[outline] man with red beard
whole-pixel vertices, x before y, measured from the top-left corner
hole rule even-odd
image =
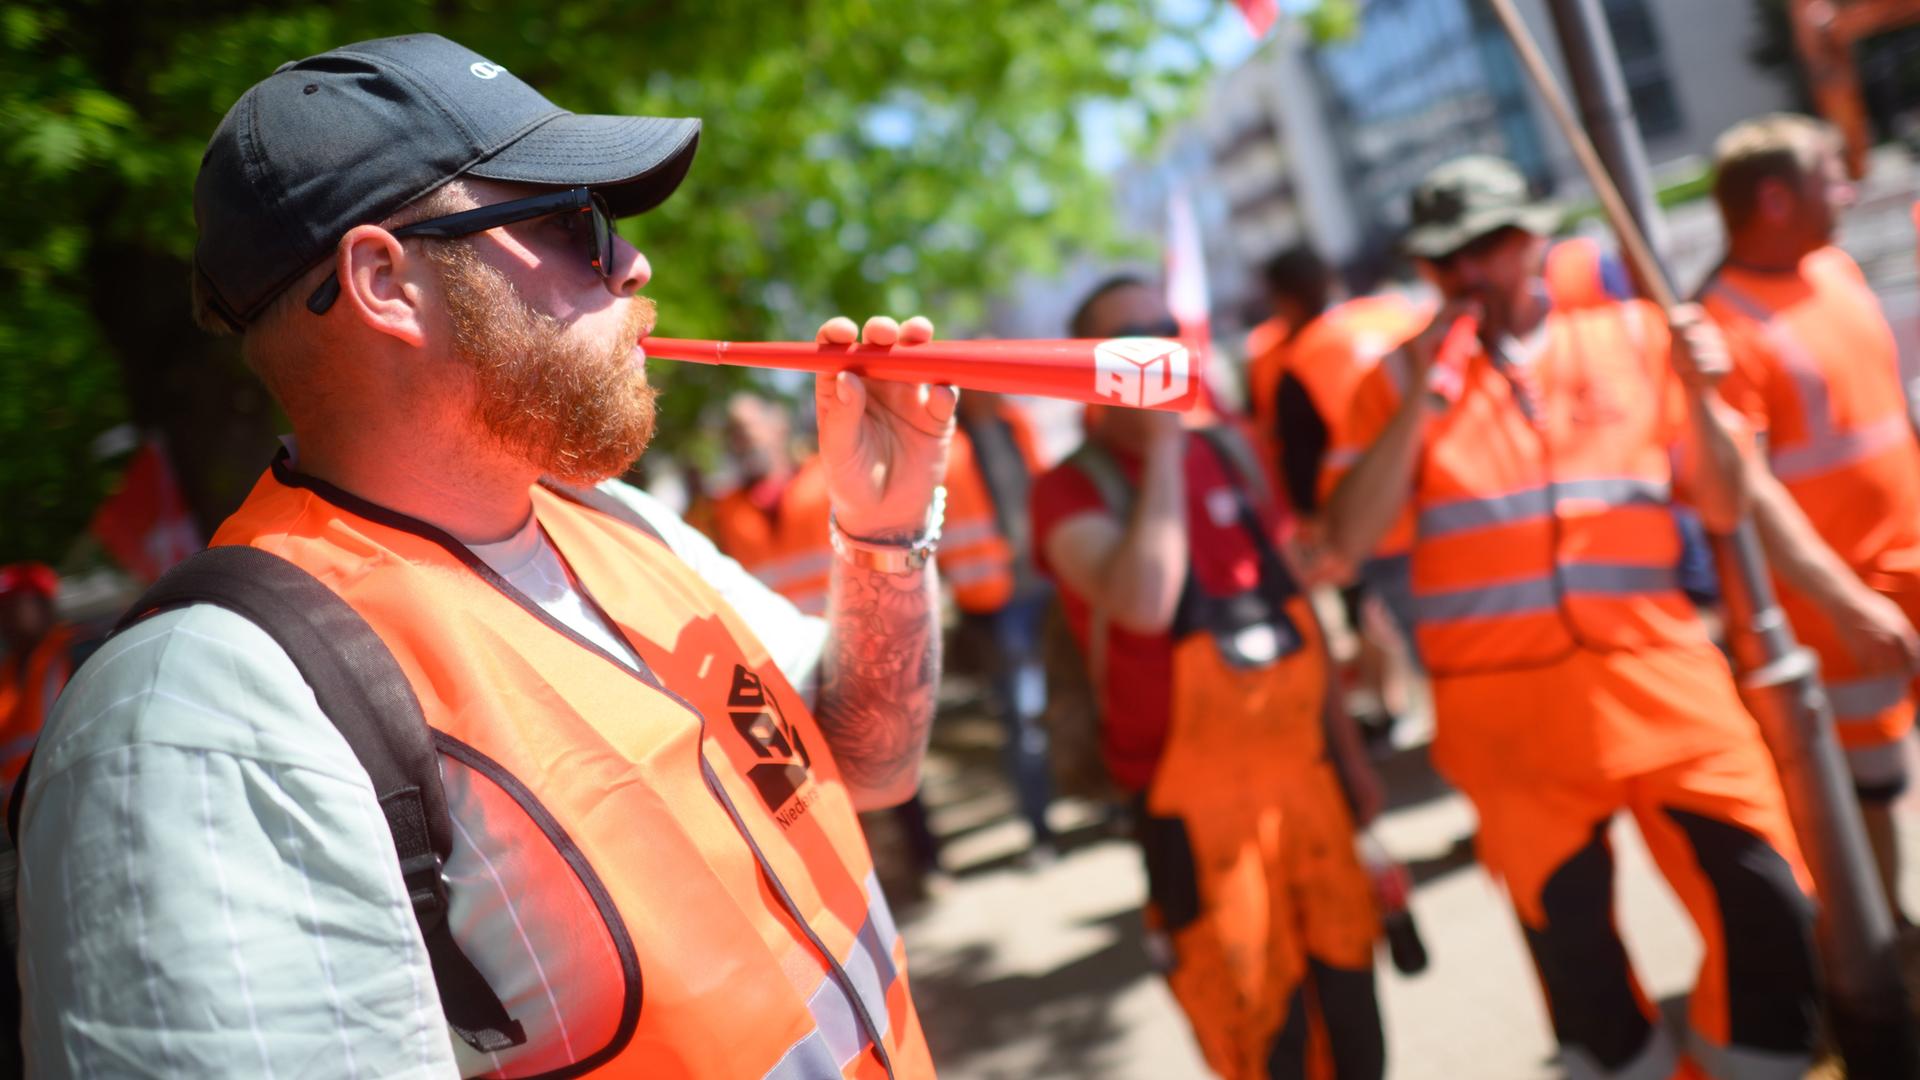
[[[652,327],[648,263],[610,224],[658,205],[688,172],[699,122],[565,113],[495,63],[432,34],[360,42],[281,67],[242,96],[212,138],[196,181],[196,292],[201,322],[241,334],[244,357],[281,403],[296,433],[212,545],[244,545],[294,564],[354,611],[393,658],[430,730],[453,834],[452,854],[424,869],[399,862],[400,825],[290,654],[248,618],[206,603],[162,610],[124,630],[81,671],[42,735],[20,818],[28,1068],[39,1075],[582,1075],[709,1077],[931,1076],[932,1068],[906,983],[903,949],[872,872],[854,812],[904,801],[915,789],[939,671],[931,555],[955,399],[950,389],[822,377],[815,399],[834,512],[835,567],[817,693],[809,704],[769,647],[790,648],[791,609],[728,602],[750,594],[684,560],[699,544],[607,483],[646,447],[655,413],[638,342]],[[824,325],[823,341],[914,342],[932,335],[925,319]]]

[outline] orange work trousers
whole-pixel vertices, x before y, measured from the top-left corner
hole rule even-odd
[[[1192,634],[1175,645],[1172,716],[1166,746],[1145,800],[1142,835],[1152,896],[1149,917],[1170,935],[1175,959],[1168,979],[1211,1069],[1228,1080],[1264,1080],[1271,1076],[1377,1077],[1384,1061],[1371,969],[1380,926],[1369,880],[1356,855],[1352,822],[1337,775],[1324,757],[1323,714],[1327,684],[1325,655],[1309,609],[1297,599],[1287,609],[1306,641],[1302,649],[1256,670],[1229,663],[1206,632]],[[1309,1008],[1316,1013],[1312,1037],[1305,1035]]]
[[[1724,1080],[1793,1075],[1810,1060],[1816,1037],[1817,1003],[1810,889],[1771,757],[1745,711],[1723,660],[1711,650],[1671,650],[1649,654],[1580,652],[1544,668],[1440,679],[1436,684],[1436,763],[1475,805],[1480,819],[1478,855],[1490,873],[1504,881],[1520,919],[1570,1073],[1577,1076],[1658,1077],[1685,1075],[1685,1060]],[[1622,810],[1632,815],[1655,862],[1698,928],[1705,950],[1689,1009],[1689,1031],[1680,1039],[1658,1028],[1658,1016],[1637,982],[1616,929],[1610,822]]]

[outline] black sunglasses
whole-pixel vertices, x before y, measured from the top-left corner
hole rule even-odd
[[[456,238],[519,222],[561,213],[580,213],[588,215],[590,225],[586,230],[590,264],[604,277],[611,277],[614,252],[613,216],[600,196],[583,186],[500,203],[414,223],[392,230],[394,238],[420,237],[438,239]],[[324,314],[338,298],[340,287],[336,273],[330,273],[308,299],[306,307],[316,315]]]
[[[1132,337],[1175,339],[1179,338],[1181,329],[1177,321],[1170,319],[1146,323],[1128,324],[1117,328],[1110,338],[1132,338]]]

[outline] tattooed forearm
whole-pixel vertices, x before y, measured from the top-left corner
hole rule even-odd
[[[913,793],[931,725],[940,670],[940,642],[935,600],[935,576],[931,569],[911,574],[885,574],[836,558],[829,611],[830,628],[816,718],[859,808],[872,809],[905,801]]]

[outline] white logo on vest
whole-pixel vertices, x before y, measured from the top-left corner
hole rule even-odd
[[[1181,398],[1188,390],[1190,359],[1188,349],[1177,341],[1161,338],[1131,337],[1106,340],[1095,347],[1095,392],[1125,405],[1136,407],[1151,407]]]
[[[477,61],[470,65],[469,71],[476,77],[485,80],[490,80],[507,71],[503,66],[485,61]]]

